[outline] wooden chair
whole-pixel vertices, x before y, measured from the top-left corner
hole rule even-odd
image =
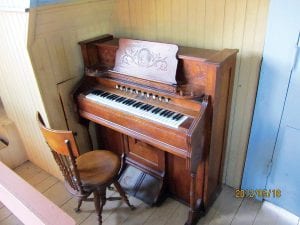
[[[107,200],[111,200],[122,199],[120,198],[106,198],[106,188],[113,184],[123,199],[132,210],[135,207],[131,205],[125,193],[117,180],[118,173],[121,167],[121,162],[118,156],[110,151],[102,150],[95,150],[79,155],[78,148],[72,131],[53,130],[45,127],[45,124],[40,114],[37,111],[37,119],[42,133],[64,177],[66,189],[74,196],[78,198],[78,205],[75,211],[79,213],[82,201],[94,201],[95,206],[98,217],[99,224],[102,224],[102,213],[103,207]],[[93,192],[94,198],[88,198]]]

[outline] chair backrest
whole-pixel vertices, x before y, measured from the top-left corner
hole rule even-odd
[[[72,131],[55,130],[45,127],[45,124],[39,112],[36,113],[37,120],[39,124],[40,129],[47,143],[50,148],[56,162],[57,162],[66,182],[73,190],[68,190],[74,194],[73,191],[82,193],[81,183],[75,159],[79,156],[78,148]]]

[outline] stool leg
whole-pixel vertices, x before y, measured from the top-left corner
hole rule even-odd
[[[104,190],[100,190],[100,201],[101,199],[100,203],[99,216],[99,220],[101,220],[101,225],[102,223],[102,214],[103,208],[106,202],[106,188],[102,189]]]
[[[100,213],[100,195],[98,191],[95,191],[93,192],[94,196],[94,203],[96,211],[98,217],[98,221],[99,225],[102,225],[102,215],[101,217],[102,209]]]
[[[126,203],[131,209],[132,210],[136,208],[132,205],[130,203],[123,189],[118,181],[116,181],[115,180],[114,185],[119,193],[120,193],[121,196]]]
[[[80,212],[80,208],[82,204],[82,200],[83,201],[81,197],[79,200],[78,198],[78,205],[76,209],[75,207],[75,211],[76,213]]]

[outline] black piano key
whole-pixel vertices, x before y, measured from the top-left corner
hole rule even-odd
[[[157,108],[159,109],[154,112],[156,114],[157,114],[163,110],[162,108]]]
[[[113,100],[115,96],[113,95],[111,95],[111,97],[110,95],[108,99]]]
[[[151,106],[147,108],[147,111],[149,111],[155,107],[150,105]]]
[[[159,109],[155,112],[156,113],[154,114],[161,113],[163,109],[162,108],[158,108]]]
[[[111,95],[108,95],[104,98],[111,99],[113,96],[113,94],[109,94]]]
[[[116,102],[121,102],[125,100],[125,98],[123,97],[121,97],[117,99]]]
[[[164,117],[168,117],[166,116],[172,111],[167,110],[163,115]]]
[[[163,110],[165,111],[162,111],[159,115],[163,116],[168,110]]]
[[[136,102],[133,100],[131,100],[126,104],[130,106],[131,105]]]
[[[111,99],[113,100],[115,100],[120,97],[116,95]]]
[[[175,112],[170,111],[172,112],[168,113],[167,118],[169,118],[173,115],[174,115]]]
[[[178,120],[180,120],[184,115],[181,114],[177,119]]]
[[[120,103],[124,104],[124,101],[125,103],[128,99],[124,97],[125,98],[121,100]]]
[[[131,100],[126,98],[126,100],[122,102],[122,104],[126,104]]]
[[[144,110],[145,106],[146,108],[148,104],[144,104],[142,105],[141,105],[140,109]]]
[[[183,114],[178,113],[171,118],[174,120],[179,120],[177,118],[181,115]]]
[[[155,115],[155,112],[160,108],[156,107],[150,111],[152,112],[150,113],[154,113]]]
[[[168,110],[167,111],[167,112],[162,115],[165,117],[166,117],[172,112]]]
[[[141,102],[137,102],[131,106],[136,107],[137,107],[141,104],[143,104]]]
[[[141,107],[145,104],[141,102],[142,103],[139,103],[136,107],[136,108],[141,109]]]
[[[102,93],[104,94],[100,94],[101,97],[105,97],[111,94],[107,92]]]
[[[146,110],[149,106],[150,105],[146,104],[140,108],[143,110]]]
[[[144,108],[145,111],[151,106],[147,104]]]
[[[99,90],[95,90],[96,95],[97,94],[100,94],[104,92],[105,91]]]
[[[91,93],[98,96],[99,95],[103,93],[103,91],[99,90],[93,90]]]
[[[90,94],[98,95],[96,94],[98,93],[94,90],[95,91],[91,91]]]
[[[114,100],[117,102],[123,98],[123,97],[120,96],[116,99]]]
[[[175,120],[177,121],[181,119],[183,116],[182,114],[179,114],[175,116],[174,119]]]
[[[140,109],[144,106],[147,105],[143,103],[141,104],[136,108]]]

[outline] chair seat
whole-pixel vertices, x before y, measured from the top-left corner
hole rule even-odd
[[[83,154],[79,156],[76,160],[79,173],[81,181],[83,185],[93,186],[105,184],[111,181],[118,174],[121,165],[119,157],[115,154],[110,151],[104,150],[95,150]]]

